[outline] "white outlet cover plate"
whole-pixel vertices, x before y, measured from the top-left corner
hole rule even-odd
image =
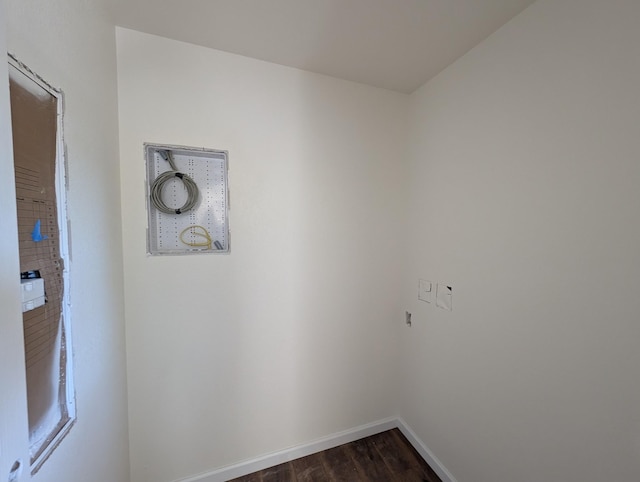
[[[423,279],[419,279],[418,288],[418,299],[425,302],[430,303],[432,302],[433,286],[431,282]]]
[[[436,300],[436,306],[448,311],[452,311],[452,287],[446,284],[438,283],[437,287]]]

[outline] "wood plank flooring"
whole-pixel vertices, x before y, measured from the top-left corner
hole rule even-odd
[[[229,481],[230,482],[367,482],[371,481],[382,482],[441,482],[441,480],[415,450],[401,432],[397,428],[334,448],[285,463]]]

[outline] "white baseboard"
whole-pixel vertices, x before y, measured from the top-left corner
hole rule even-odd
[[[395,428],[399,429],[444,482],[457,482],[453,477],[400,417],[392,417],[327,436],[305,444],[300,445],[220,468],[213,471],[182,479],[174,482],[223,482],[302,457],[348,443]]]
[[[453,476],[422,441],[404,421],[402,418],[398,417],[396,420],[398,428],[423,458],[440,478],[444,482],[457,482]]]

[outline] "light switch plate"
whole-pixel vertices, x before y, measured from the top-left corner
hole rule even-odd
[[[425,302],[430,303],[432,302],[432,295],[433,291],[432,284],[430,281],[419,279],[418,292],[418,299]]]

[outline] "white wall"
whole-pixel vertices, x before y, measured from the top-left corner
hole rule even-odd
[[[405,303],[414,313],[414,328],[404,331],[401,344],[405,374],[401,415],[460,482],[522,482],[542,480],[594,482],[624,482],[640,480],[640,349],[640,298],[637,293],[640,282],[640,121],[640,28],[640,2],[628,0],[540,0],[412,96],[412,130],[410,164],[409,251],[403,284]],[[448,282],[453,286],[453,312],[447,312],[416,300],[417,278]]]
[[[397,299],[400,208],[408,96],[402,95],[122,29],[117,29],[122,188],[132,480],[155,482],[170,481],[311,440],[394,414],[395,337],[403,316]],[[143,141],[226,149],[230,152],[231,254],[178,257],[146,257],[146,207]]]
[[[71,282],[72,322],[77,410],[77,423],[33,480],[57,482],[62,481],[124,482],[129,480],[128,456],[120,208],[117,118],[115,42],[113,27],[96,2],[69,0],[53,2],[38,2],[31,0],[8,0],[7,38],[9,50],[54,86],[62,88],[65,94],[65,136],[68,153],[68,172],[69,178],[68,211],[71,222]]]
[[[4,213],[16,213],[16,199],[12,145],[8,69],[8,62],[0,62],[0,213],[0,258],[0,382],[3,388],[0,392],[0,480],[6,480],[15,462],[19,461],[23,469],[28,467],[29,450],[26,389],[22,317],[20,303],[18,240],[16,217]],[[6,52],[6,38],[4,26],[6,22],[6,9],[5,0],[0,0],[0,52]],[[25,470],[17,470],[24,476],[16,480],[26,480]]]

